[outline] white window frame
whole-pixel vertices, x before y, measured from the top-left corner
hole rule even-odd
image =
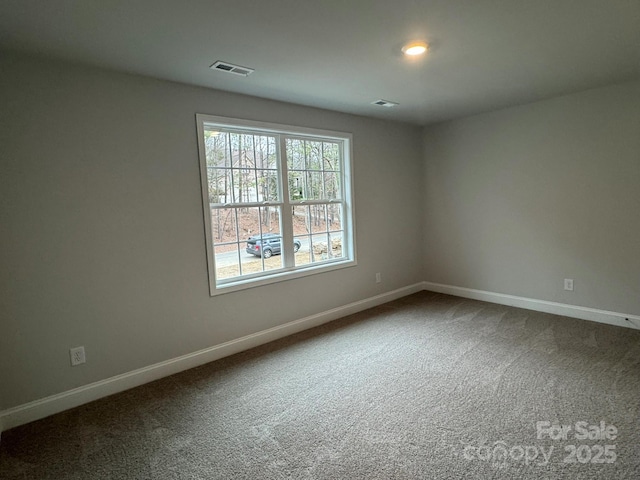
[[[213,296],[259,286],[350,267],[357,265],[356,257],[354,191],[352,156],[352,135],[348,133],[264,122],[201,114],[196,114],[196,121],[199,157],[208,272],[210,295]],[[204,138],[205,124],[224,129],[239,129],[258,134],[276,135],[279,143],[278,152],[278,177],[282,208],[281,212],[283,257],[283,267],[276,270],[262,272],[259,276],[247,277],[236,277],[218,282],[216,278],[215,254],[211,220],[211,207],[209,203],[208,176]],[[344,257],[317,263],[295,266],[292,251],[284,247],[289,244],[293,244],[293,232],[290,220],[287,220],[293,206],[308,205],[314,201],[294,200],[289,199],[287,175],[287,161],[284,146],[286,137],[293,137],[319,141],[323,140],[340,142],[343,146],[342,157],[342,180],[343,232],[342,249]]]

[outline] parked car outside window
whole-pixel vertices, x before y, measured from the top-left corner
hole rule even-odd
[[[249,237],[246,248],[246,252],[253,255],[265,258],[269,258],[273,255],[281,254],[281,236],[277,234],[267,233],[269,234],[257,235]],[[294,239],[294,252],[298,252],[301,247],[301,243],[298,239]]]

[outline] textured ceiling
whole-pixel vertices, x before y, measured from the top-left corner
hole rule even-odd
[[[346,112],[414,123],[422,125],[608,84],[640,78],[640,0],[231,0],[3,0],[0,4],[0,48],[21,51],[197,85]],[[411,39],[426,39],[432,46],[427,58],[410,62],[400,54],[401,45]],[[208,69],[218,59],[257,69],[254,74],[245,78]],[[380,98],[400,103],[391,109],[369,104]]]

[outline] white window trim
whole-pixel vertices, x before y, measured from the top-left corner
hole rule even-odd
[[[196,122],[199,157],[207,261],[210,295],[213,296],[279,282],[350,267],[357,265],[356,252],[354,189],[352,143],[352,134],[343,132],[232,118],[202,114],[196,114]],[[233,128],[280,135],[293,136],[299,135],[305,138],[313,138],[344,141],[343,156],[344,200],[344,237],[350,240],[346,248],[346,258],[296,267],[284,267],[268,274],[253,278],[240,277],[236,280],[229,281],[217,286],[216,277],[215,258],[208,190],[208,178],[204,140],[204,123],[212,123],[224,128]],[[287,206],[313,203],[312,201],[302,202],[291,202],[283,196],[284,207],[282,213],[284,217]]]

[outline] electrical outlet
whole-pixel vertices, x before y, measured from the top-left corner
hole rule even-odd
[[[381,283],[381,273],[379,272],[375,274],[375,277],[376,283]]]
[[[574,283],[573,279],[564,279],[564,290],[571,291],[575,290],[574,289]]]
[[[70,350],[71,365],[75,366],[86,363],[85,351],[83,346],[72,348]]]

